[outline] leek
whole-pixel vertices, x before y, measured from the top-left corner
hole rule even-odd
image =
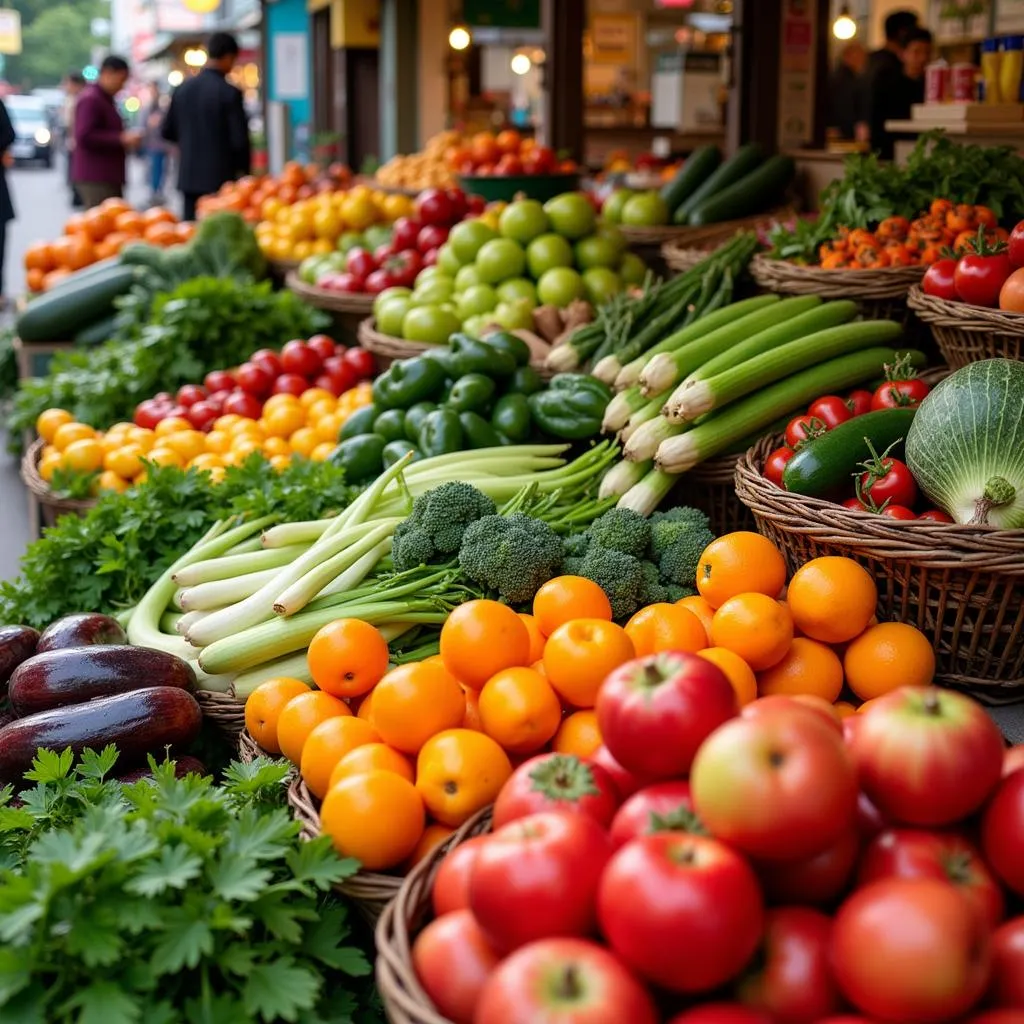
[[[638,387],[632,387],[616,394],[606,408],[601,430],[605,433],[613,433],[623,428],[631,416],[645,405],[645,399]]]
[[[177,601],[184,612],[209,611],[223,608],[243,600],[258,592],[263,586],[278,575],[279,570],[275,567],[260,571],[237,575],[232,578],[221,578],[182,589],[177,596]]]
[[[678,480],[678,475],[652,468],[644,477],[622,496],[617,507],[629,509],[645,516],[650,516],[667,496]]]
[[[623,461],[611,468],[605,475],[600,485],[599,494],[600,498],[617,498],[622,496],[631,488],[642,480],[646,473],[653,468],[653,461],[645,462],[633,462]]]
[[[672,423],[659,416],[638,427],[631,435],[624,448],[623,455],[624,459],[631,462],[644,462],[653,458],[661,443],[681,433],[688,428],[687,424],[680,425]]]
[[[306,548],[302,545],[296,544],[269,550],[257,550],[251,553],[230,554],[184,567],[174,574],[174,580],[180,588],[187,588],[214,581],[230,579],[241,574],[251,574],[261,570],[277,568],[290,562]]]

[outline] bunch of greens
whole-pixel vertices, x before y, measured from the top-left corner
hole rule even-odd
[[[132,341],[113,340],[90,350],[57,354],[49,375],[24,382],[17,393],[9,427],[12,437],[32,427],[38,415],[47,408],[65,408],[79,421],[101,428],[132,417],[136,404],[162,390],[172,390],[185,383],[199,381],[209,371],[238,365],[259,348],[279,346],[291,338],[306,337],[327,324],[322,314],[306,306],[290,291],[273,292],[270,282],[248,283],[226,278],[201,277],[190,280],[156,300],[150,321]]]
[[[370,963],[353,938],[346,907],[328,896],[330,887],[358,870],[356,861],[338,859],[326,837],[300,844],[298,825],[280,805],[286,766],[266,761],[231,766],[223,788],[195,775],[176,780],[173,764],[152,765],[153,779],[124,786],[108,780],[118,754],[110,746],[98,754],[87,751],[76,768],[71,755],[41,752],[27,778],[34,783],[15,808],[9,787],[0,796],[0,836],[4,865],[0,873],[0,1020],[30,1024],[171,1024],[184,1020],[213,1024],[236,1024],[240,1021],[346,1024],[380,1019],[371,1008]]]
[[[207,472],[150,466],[147,482],[124,493],[106,492],[85,516],[64,516],[38,540],[31,544],[21,562],[21,575],[17,580],[0,582],[0,621],[44,626],[64,614],[82,611],[114,612],[134,605],[168,566],[193,545],[216,520],[238,514],[258,517],[272,513],[294,522],[319,519],[347,505],[353,492],[345,484],[343,471],[327,462],[296,460],[280,473],[270,472],[263,457],[254,452],[241,466],[228,468],[223,480],[215,485]]]
[[[800,220],[794,226],[778,226],[770,233],[774,256],[802,263],[816,263],[819,245],[835,237],[839,228],[871,228],[890,216],[902,216],[911,221],[926,211],[935,198],[947,198],[957,203],[982,204],[992,209],[1001,223],[1011,228],[1024,214],[1024,159],[1010,147],[986,147],[956,143],[939,130],[921,134],[904,167],[883,163],[873,155],[852,155],[845,160],[843,177],[829,184],[820,195],[818,216],[814,221]]]

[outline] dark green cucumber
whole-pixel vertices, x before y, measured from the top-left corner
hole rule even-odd
[[[113,265],[101,271],[92,273],[84,272],[80,279],[71,278],[63,287],[47,293],[32,301],[16,322],[16,331],[21,340],[31,342],[70,340],[86,324],[91,324],[114,313],[114,300],[128,292],[136,277],[136,267]]]
[[[795,176],[795,162],[789,156],[773,156],[748,174],[728,187],[706,198],[690,211],[689,223],[693,225],[713,224],[738,219],[762,212],[770,208],[783,195]]]
[[[878,455],[905,438],[915,415],[914,407],[875,411],[852,419],[805,443],[787,463],[783,472],[783,485],[789,492],[824,498],[836,493],[850,491],[859,465],[870,457],[869,441]]]
[[[690,213],[705,200],[727,188],[747,175],[762,163],[764,159],[761,149],[755,144],[748,144],[739,148],[733,156],[718,167],[675,211],[672,219],[675,224],[689,224]]]
[[[117,327],[118,316],[116,314],[104,317],[82,328],[73,337],[73,343],[78,346],[91,347],[101,344],[112,337]]]
[[[708,145],[694,150],[674,177],[661,188],[661,196],[671,214],[700,187],[721,163],[721,154],[717,146]]]

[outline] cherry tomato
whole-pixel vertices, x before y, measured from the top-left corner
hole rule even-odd
[[[138,405],[134,414],[133,421],[136,426],[148,429],[153,429],[164,418],[166,406],[154,399],[148,399]]]
[[[286,374],[295,374],[307,378],[312,378],[319,374],[324,360],[306,342],[299,340],[291,340],[282,348],[281,363]]]
[[[308,347],[314,351],[320,356],[321,360],[325,360],[336,354],[337,346],[334,340],[327,335],[319,334],[310,338],[307,342]]]
[[[188,408],[187,417],[195,429],[206,432],[221,413],[221,406],[206,400],[202,400],[195,403]]]
[[[207,395],[206,389],[198,385],[189,384],[181,387],[177,394],[177,402],[186,408],[190,408],[195,404],[206,399]]]
[[[358,383],[359,378],[348,359],[343,356],[334,356],[325,361],[324,372],[333,382],[339,394],[343,393],[353,387]]]
[[[840,396],[828,395],[818,399],[809,407],[808,415],[823,422],[829,430],[852,418],[853,412],[844,400]]]
[[[922,289],[926,294],[950,301],[956,301],[958,297],[955,282],[955,275],[957,262],[954,258],[938,260],[929,267],[925,274],[922,284]]]
[[[931,390],[927,383],[915,377],[907,380],[900,380],[888,381],[879,386],[872,397],[872,410],[878,410],[890,408],[902,408],[918,406]]]
[[[783,487],[782,476],[786,464],[795,454],[795,450],[787,446],[783,446],[773,451],[768,457],[764,466],[763,476],[778,487]]]
[[[860,478],[860,494],[877,508],[888,502],[892,506],[912,507],[917,499],[918,491],[916,483],[911,472],[904,462],[887,457],[879,460],[879,465],[870,471],[862,474]]]
[[[262,366],[275,378],[284,372],[280,357],[278,353],[271,349],[262,349],[255,352],[250,358],[249,362]],[[234,385],[233,379],[231,384],[225,385],[229,391]]]
[[[841,503],[843,507],[853,510],[860,511],[866,511],[866,506],[858,498],[854,497],[845,500]]]
[[[279,394],[286,393],[300,396],[309,386],[306,378],[294,373],[287,373],[280,376],[273,384],[273,394]]]
[[[224,413],[240,416],[244,418],[256,420],[261,416],[263,403],[258,398],[240,389],[231,393],[224,404]]]
[[[358,347],[347,350],[343,355],[344,364],[354,371],[360,380],[372,377],[375,371],[375,361],[372,353],[364,349]]]
[[[847,407],[850,409],[852,418],[865,414],[871,410],[871,404],[873,396],[871,392],[864,389],[856,389],[850,393],[846,400]]]
[[[987,307],[995,307],[1003,284],[1010,275],[1012,269],[1006,251],[993,255],[968,254],[962,257],[957,264],[954,277],[957,294],[961,300],[969,304]]]
[[[261,398],[269,395],[274,384],[275,378],[269,371],[267,366],[252,362],[242,363],[236,372],[238,386],[248,393]]]
[[[209,372],[204,379],[204,386],[209,393],[214,393],[220,391],[230,391],[234,389],[236,383],[233,374],[227,371],[221,370]],[[256,353],[253,358],[254,362],[260,353]],[[276,360],[277,358],[276,353],[271,353]]]
[[[916,520],[918,517],[911,509],[900,505],[889,505],[884,508],[880,514],[885,517],[898,520]]]
[[[945,512],[937,509],[929,509],[916,518],[923,520],[928,520],[941,523],[953,523],[954,519]]]
[[[786,444],[794,449],[804,440],[817,436],[827,431],[827,427],[823,422],[808,415],[803,415],[795,418],[787,425],[785,433]]]

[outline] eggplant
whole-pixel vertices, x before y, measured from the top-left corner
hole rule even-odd
[[[0,630],[0,697],[4,693],[10,676],[19,665],[35,653],[40,636],[39,632],[31,627],[20,625],[1,625]]]
[[[37,653],[63,649],[97,645],[127,645],[127,637],[125,631],[117,620],[109,616],[97,613],[81,613],[65,616],[49,625],[43,632],[36,648]]]
[[[14,713],[21,716],[155,686],[176,688],[192,692],[196,687],[196,678],[192,666],[176,656],[148,648],[114,645],[98,645],[52,650],[33,656],[19,666],[11,676],[8,694]]]
[[[166,746],[180,746],[192,742],[200,733],[202,714],[198,702],[190,693],[175,687],[156,686],[68,707],[53,709],[16,720],[0,729],[0,782],[19,784],[40,748],[60,752],[69,747],[76,756],[88,748],[99,750],[113,743],[119,750],[118,767],[130,767],[144,761],[149,752],[162,757]]]

